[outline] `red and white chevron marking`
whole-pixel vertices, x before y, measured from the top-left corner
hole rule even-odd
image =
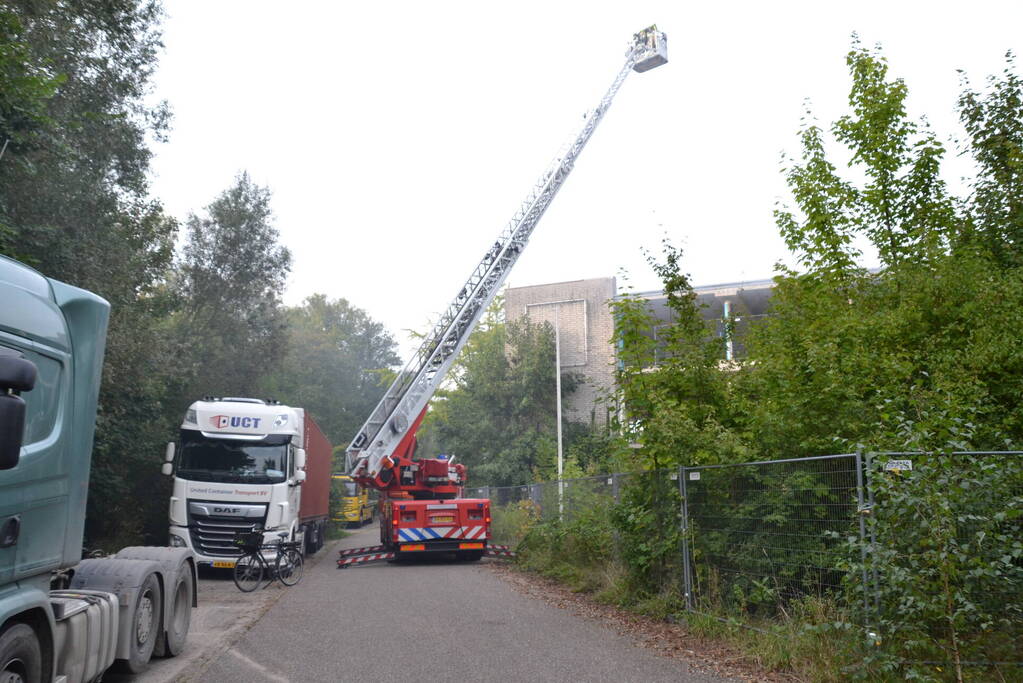
[[[380,552],[384,550],[384,546],[380,545],[375,546],[339,550],[339,557],[346,557],[354,555],[359,555]]]
[[[386,561],[394,558],[394,552],[388,553],[377,553],[360,557],[356,557],[342,558],[337,561],[338,568],[346,568],[353,565],[379,561]]]
[[[416,542],[443,539],[484,540],[486,536],[487,526],[482,524],[474,526],[448,527],[427,527],[423,528],[405,527],[396,527],[400,542]]]
[[[499,546],[494,546],[486,549],[485,548],[484,555],[490,557],[496,557],[511,558],[516,557],[516,553],[513,551],[505,549],[496,549],[501,547]]]

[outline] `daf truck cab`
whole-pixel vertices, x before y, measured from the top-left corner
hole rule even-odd
[[[164,474],[173,474],[173,490],[169,505],[170,545],[191,549],[200,565],[221,568],[232,568],[240,552],[233,542],[237,533],[263,531],[265,543],[276,542],[279,532],[286,532],[291,540],[302,542],[305,552],[314,552],[322,545],[327,519],[328,480],[322,483],[323,501],[320,505],[319,461],[325,446],[329,476],[330,446],[303,409],[252,398],[207,398],[193,403],[186,411],[177,442],[168,444]],[[307,474],[307,442],[311,436],[315,465]],[[316,472],[315,480],[307,482],[307,475]]]

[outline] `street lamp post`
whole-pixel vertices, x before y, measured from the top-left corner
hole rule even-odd
[[[562,394],[561,385],[560,352],[559,305],[555,304],[554,310],[556,383],[556,404],[557,438],[558,476],[559,506],[559,519],[563,519],[563,492],[564,488],[563,477],[562,418],[562,411],[561,398]]]

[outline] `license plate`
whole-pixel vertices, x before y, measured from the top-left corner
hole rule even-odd
[[[211,565],[215,568],[225,568],[229,569],[235,567],[235,561],[214,561]]]
[[[445,516],[435,516],[431,517],[431,523],[454,523],[454,515],[447,515]]]

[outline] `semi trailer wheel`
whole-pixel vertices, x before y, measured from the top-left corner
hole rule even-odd
[[[166,632],[162,635],[162,647],[157,648],[162,656],[171,657],[176,656],[181,653],[184,649],[189,629],[194,591],[193,578],[190,567],[185,566],[178,574],[176,584],[172,589],[167,604],[171,614]]]
[[[0,683],[41,683],[42,675],[42,660],[41,649],[35,631],[27,625],[18,623],[6,628],[0,635]]]
[[[129,658],[117,661],[118,667],[125,672],[135,674],[141,673],[147,668],[162,628],[162,598],[159,582],[155,574],[151,573],[146,578],[140,588],[131,613],[131,622],[121,627],[129,629]]]

